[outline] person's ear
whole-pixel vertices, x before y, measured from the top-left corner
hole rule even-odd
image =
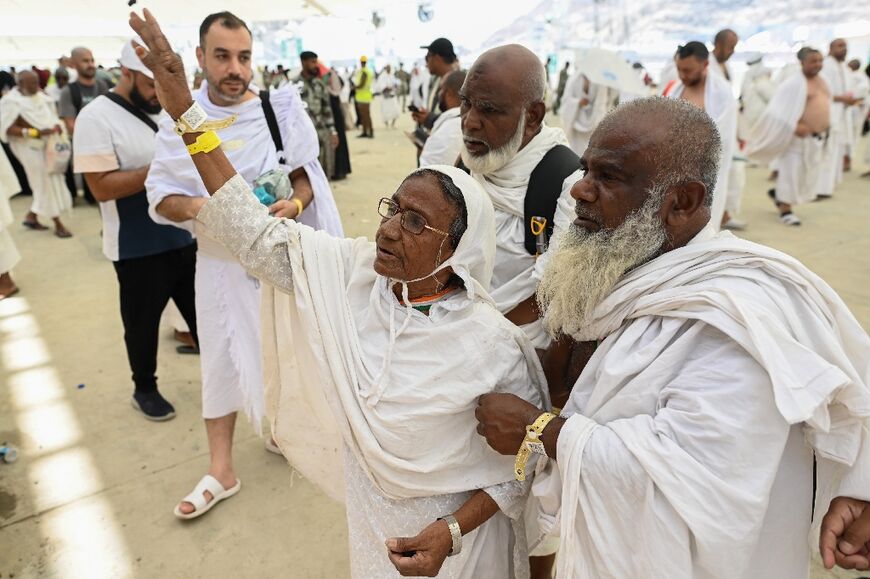
[[[663,220],[667,227],[677,229],[690,223],[704,214],[709,220],[709,209],[705,202],[707,194],[706,186],[698,181],[689,181],[672,187],[668,192],[662,205]]]
[[[203,71],[205,67],[204,64],[204,59],[205,57],[203,49],[199,46],[197,46],[196,49],[196,57],[198,61],[199,68]]]
[[[544,102],[541,101],[530,104],[526,113],[527,117],[526,122],[527,132],[536,133],[543,122],[546,112],[546,106]]]

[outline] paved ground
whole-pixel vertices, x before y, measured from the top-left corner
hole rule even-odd
[[[347,538],[342,509],[289,469],[280,458],[266,452],[250,426],[241,421],[234,452],[244,490],[200,520],[182,524],[171,515],[172,507],[206,471],[208,456],[199,409],[199,359],[177,355],[167,329],[162,340],[159,372],[161,389],[177,408],[178,418],[162,425],[146,422],[129,407],[130,382],[122,338],[113,268],[101,255],[98,211],[87,206],[76,210],[67,223],[76,236],[69,240],[15,228],[13,233],[25,259],[14,273],[23,293],[0,304],[0,441],[7,440],[21,448],[21,460],[11,465],[0,464],[0,578],[48,577],[84,579],[254,577],[312,579],[334,579],[347,576]],[[764,193],[768,187],[763,170],[750,170],[743,215],[751,222],[745,236],[792,253],[829,281],[851,307],[865,328],[870,328],[870,183],[851,173],[834,200],[801,208],[804,226],[790,229],[779,224]],[[413,149],[400,130],[377,129],[375,141],[351,139],[354,174],[334,187],[347,235],[372,235],[377,224],[376,199],[393,190],[415,164]],[[29,201],[20,197],[12,202],[16,215],[23,216]],[[400,128],[411,128],[407,118]]]

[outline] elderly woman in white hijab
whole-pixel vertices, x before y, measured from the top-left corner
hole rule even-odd
[[[217,145],[217,135],[192,131],[182,135],[211,198],[202,200],[195,217],[236,256],[248,271],[279,289],[264,297],[264,355],[273,359],[267,380],[267,409],[277,443],[294,466],[334,498],[346,500],[353,578],[431,575],[454,578],[529,576],[521,519],[527,487],[514,479],[513,458],[497,455],[477,433],[474,412],[478,397],[491,391],[511,392],[536,404],[548,404],[534,350],[521,331],[500,315],[487,294],[495,250],[494,213],[485,193],[470,177],[453,167],[436,166],[413,172],[390,198],[380,199],[379,210],[382,220],[374,244],[364,239],[338,239],[289,220],[275,218],[258,202]],[[131,24],[150,49],[138,48],[139,55],[154,74],[161,103],[173,118],[183,117],[192,104],[181,61],[172,51],[147,9],[144,20],[131,15]]]

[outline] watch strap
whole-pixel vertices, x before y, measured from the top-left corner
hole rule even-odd
[[[544,412],[531,424],[526,427],[526,435],[518,451],[515,461],[515,476],[518,481],[524,481],[526,477],[525,470],[528,461],[532,453],[538,454],[542,456],[547,456],[541,437],[544,430],[551,420],[558,416],[550,412]]]

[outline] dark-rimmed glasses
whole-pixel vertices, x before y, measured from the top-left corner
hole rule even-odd
[[[425,217],[412,210],[404,210],[399,207],[398,203],[388,198],[381,198],[378,207],[378,213],[384,220],[388,220],[400,213],[400,223],[402,228],[415,235],[419,235],[426,229],[427,229],[446,237],[451,237],[450,233],[429,226]]]

